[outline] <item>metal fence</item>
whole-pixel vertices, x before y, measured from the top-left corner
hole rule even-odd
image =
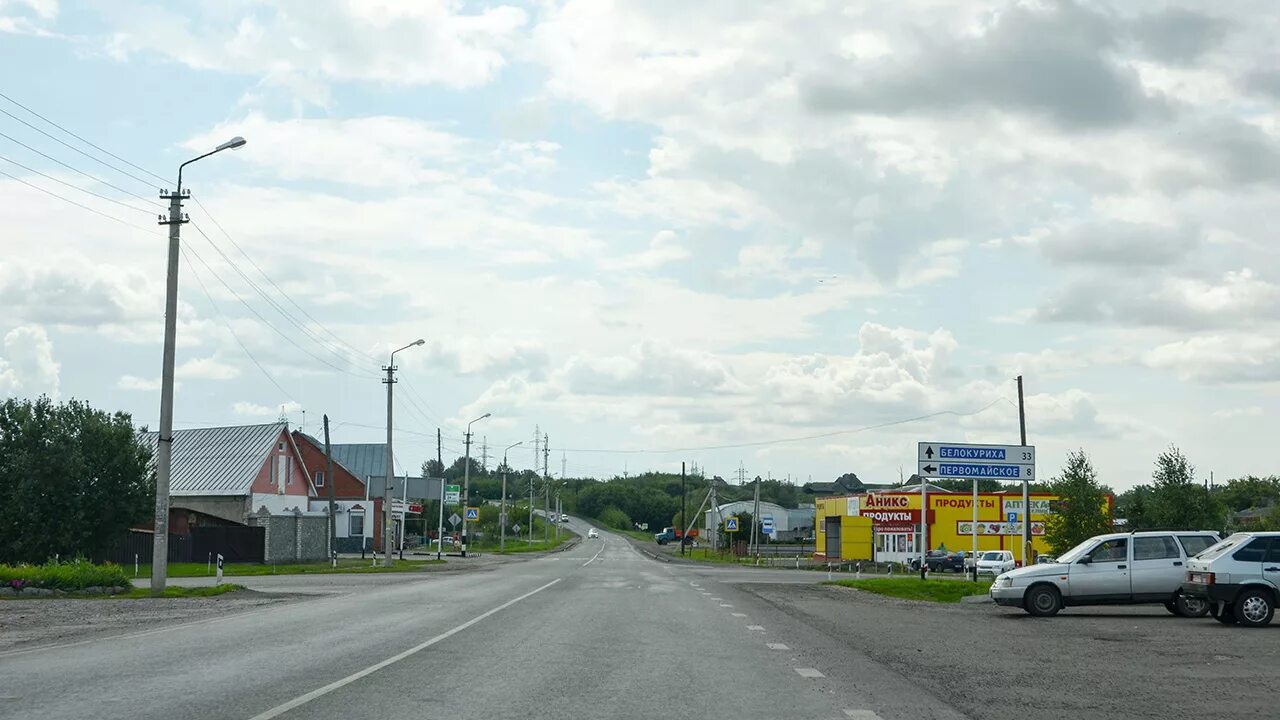
[[[193,527],[191,537],[191,554],[196,562],[203,561],[221,554],[226,562],[260,563],[264,561],[265,527],[228,526]]]
[[[99,562],[112,562],[124,565],[132,565],[135,561],[145,564],[151,563],[153,548],[153,533],[141,531],[131,530],[124,536],[99,551],[93,559]],[[167,554],[169,562],[191,562],[193,557],[192,551],[193,545],[191,536],[174,534],[168,534]]]

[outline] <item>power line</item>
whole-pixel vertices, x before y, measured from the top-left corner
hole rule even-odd
[[[352,346],[314,317],[278,285],[253,259],[220,224],[197,198],[193,197],[195,203],[226,238],[272,287],[292,305],[300,311],[303,315],[337,342],[348,349],[356,355],[375,363],[381,362],[377,358]]]
[[[166,179],[121,157],[82,137],[44,116],[27,106],[0,92],[0,97],[22,109],[76,139],[123,163],[157,179],[162,183],[169,182]]]
[[[208,265],[193,249],[189,250],[184,246],[179,246],[183,257],[205,296],[224,325],[235,341],[253,363],[272,384],[289,400],[296,401],[292,394],[280,385],[275,379],[262,365],[237,335],[229,321],[220,309],[187,255],[190,251],[208,270]]]
[[[3,109],[0,109],[0,113],[6,115],[41,134],[78,153],[121,174],[131,178],[149,187],[153,186],[151,181],[142,179],[135,175],[110,164],[62,140],[42,129]]]
[[[165,205],[113,184],[105,180],[62,161],[30,145],[0,131],[0,136],[46,159],[83,176],[131,197],[150,203],[158,208],[163,209]]]
[[[65,186],[135,211],[143,212],[151,215],[153,211],[135,206],[105,195],[78,186],[43,172],[27,166],[2,155],[0,155],[0,159],[11,164],[35,174],[58,183]]]
[[[0,169],[0,175],[7,177],[24,185],[105,218],[130,227],[155,235],[164,237],[164,234],[153,229],[137,225],[128,221],[100,211],[36,185]]]

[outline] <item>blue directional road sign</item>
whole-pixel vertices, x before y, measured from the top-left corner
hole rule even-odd
[[[475,507],[468,507],[465,511],[465,519],[468,521],[479,521],[479,508]]]
[[[923,477],[973,479],[1035,480],[1035,446],[980,445],[942,442],[920,442],[918,448],[918,474]]]
[[[770,514],[766,514],[762,516],[762,532],[768,534],[772,534],[774,531],[773,516]]]
[[[726,532],[734,532],[738,531],[738,518],[735,516],[725,518],[725,528]]]

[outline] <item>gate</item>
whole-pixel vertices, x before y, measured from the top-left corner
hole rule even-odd
[[[841,550],[842,546],[841,537],[841,517],[826,517],[824,521],[825,549],[825,555],[828,560],[833,560],[841,558]]]
[[[123,565],[131,565],[137,560],[143,564],[150,564],[152,559],[154,533],[132,530],[125,535],[93,555],[94,560],[100,562],[111,562]],[[191,562],[193,557],[192,552],[192,542],[190,536],[169,533],[168,537],[167,552],[169,562]]]
[[[196,561],[204,561],[219,554],[223,555],[225,562],[260,563],[264,562],[265,528],[261,527],[231,526],[204,526],[192,528],[191,539],[191,554]]]

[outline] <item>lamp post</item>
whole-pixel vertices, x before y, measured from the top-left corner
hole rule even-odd
[[[507,479],[508,467],[507,454],[510,449],[522,445],[524,441],[520,441],[511,445],[504,449],[500,514],[500,552],[505,552],[505,542],[506,528],[508,519],[507,514]]]
[[[464,480],[463,495],[463,518],[461,544],[461,555],[466,558],[468,538],[467,532],[468,524],[466,516],[469,505],[469,469],[470,465],[469,454],[472,434],[471,425],[479,421],[490,417],[491,413],[484,414],[468,423],[465,438]]]
[[[391,513],[392,489],[394,474],[393,443],[393,387],[396,381],[394,375],[396,368],[394,358],[397,353],[412,347],[424,345],[425,340],[419,339],[390,353],[390,364],[384,368],[388,376],[383,381],[387,386],[387,417],[386,430],[387,434],[386,469],[383,505],[383,567],[390,567],[393,562],[391,549],[392,545],[392,517]]]
[[[182,187],[182,174],[185,167],[197,161],[227,149],[236,149],[246,144],[244,138],[237,136],[212,150],[179,165],[176,190],[172,194],[161,192],[160,197],[170,201],[168,220],[161,217],[160,224],[167,224],[169,228],[162,370],[161,402],[157,448],[155,511],[151,587],[151,594],[158,597],[163,593],[167,580],[167,546],[170,481],[171,477],[174,376],[180,228],[187,220],[182,213],[182,200],[189,195],[189,191],[184,195]]]

